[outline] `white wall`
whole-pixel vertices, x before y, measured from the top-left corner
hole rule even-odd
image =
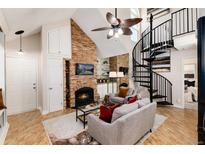
[[[6,57],[17,57],[15,58],[21,57],[29,59],[34,59],[36,62],[36,68],[38,68],[37,86],[37,93],[38,107],[42,106],[41,105],[41,93],[39,88],[41,87],[39,80],[40,80],[40,63],[39,65],[40,60],[41,44],[40,39],[41,41],[40,33],[39,33],[37,34],[36,34],[26,37],[23,38],[22,41],[23,55],[18,55],[17,52],[19,49],[19,39],[17,39],[10,41],[6,42]]]
[[[173,85],[172,88],[173,99],[173,103],[176,107],[180,107],[183,108],[184,106],[183,98],[184,94],[183,95],[184,89],[183,91],[184,85],[184,80],[183,73],[184,61],[187,59],[196,59],[197,57],[197,48],[195,47],[196,48],[192,48],[178,51],[174,50],[171,51],[171,71],[169,72],[159,73],[171,81]]]
[[[199,11],[199,17],[205,16],[205,8],[200,8],[198,9]]]

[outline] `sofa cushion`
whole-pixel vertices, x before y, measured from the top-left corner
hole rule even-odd
[[[127,104],[125,104],[115,109],[112,115],[112,119],[111,122],[113,122],[122,116],[127,114],[133,111],[138,109],[138,104],[136,101],[135,103]]]
[[[120,87],[119,90],[119,92],[118,96],[124,98],[127,96],[129,89],[128,87]]]
[[[110,123],[112,118],[112,114],[115,108],[119,107],[121,105],[119,104],[116,104],[108,106],[102,105],[100,107],[100,114],[99,118],[104,121]]]
[[[148,89],[144,87],[138,87],[137,90],[138,99],[150,98],[148,97],[150,97]]]
[[[140,108],[146,105],[150,104],[150,99],[148,98],[143,98],[145,99],[138,100],[139,108]]]

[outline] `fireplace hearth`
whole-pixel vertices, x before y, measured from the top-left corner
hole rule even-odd
[[[75,107],[77,107],[87,105],[94,102],[94,89],[90,87],[83,87],[75,91]]]

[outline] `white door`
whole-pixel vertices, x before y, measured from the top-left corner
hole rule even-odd
[[[60,46],[60,50],[59,50],[61,55],[62,55],[66,58],[71,58],[71,37],[70,39],[71,35],[70,32],[69,27],[61,27],[59,30]]]
[[[51,54],[59,54],[60,50],[60,41],[59,30],[57,29],[53,29],[55,30],[50,30],[48,33],[48,53]]]
[[[30,111],[35,110],[37,107],[37,73],[36,64],[35,60],[32,59],[16,58],[7,57],[6,62],[6,79],[7,87],[6,91],[7,95],[6,100],[7,101],[8,113],[9,115],[14,114]]]
[[[58,111],[63,109],[63,63],[62,59],[48,59],[48,97],[50,112]]]

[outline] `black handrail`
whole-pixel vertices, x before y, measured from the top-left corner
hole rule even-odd
[[[173,31],[172,36],[174,37],[186,34],[187,33],[194,32],[196,28],[196,23],[198,16],[197,8],[184,8],[182,9],[181,9],[175,12],[171,13],[172,27]]]
[[[166,78],[158,73],[154,71],[153,72],[151,58],[153,57],[155,58],[156,51],[158,50],[156,47],[159,47],[159,50],[163,50],[170,51],[167,46],[172,47],[173,47],[173,37],[181,35],[192,32],[196,29],[193,28],[194,23],[193,22],[190,26],[190,18],[193,18],[193,10],[195,9],[191,9],[191,13],[188,8],[183,8],[171,14],[171,19],[165,21],[158,25],[152,29],[152,25],[145,30],[141,35],[142,35],[140,39],[136,44],[133,49],[132,53],[133,61],[133,76],[135,80],[135,82],[139,82],[141,84],[140,85],[148,87],[150,90],[150,97],[152,101],[152,99],[155,88],[156,89],[155,93],[159,96],[166,97],[164,98],[165,102],[167,102],[172,104],[172,83]],[[178,33],[174,33],[174,30],[179,31],[177,30],[178,26],[174,27],[174,26],[178,20],[182,23],[182,27],[186,27],[188,28],[184,29]],[[176,16],[176,14],[182,14],[182,19],[180,15],[174,22],[174,16]],[[185,19],[184,11],[188,12],[187,13],[187,17]],[[145,62],[145,58],[150,60],[149,62]],[[196,17],[197,19],[197,8],[195,11]],[[191,16],[188,15],[191,14]],[[185,25],[186,22],[186,26]]]

